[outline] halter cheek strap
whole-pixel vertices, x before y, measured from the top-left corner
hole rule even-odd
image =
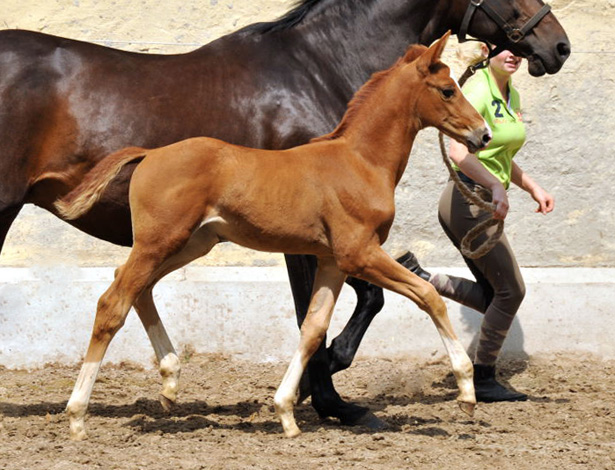
[[[551,9],[550,5],[545,4],[537,13],[520,28],[511,25],[485,0],[470,0],[470,3],[463,18],[458,34],[457,34],[459,42],[464,42],[468,40],[466,37],[470,23],[477,9],[481,8],[505,33],[511,43],[516,43],[522,40],[528,32],[538,24]]]

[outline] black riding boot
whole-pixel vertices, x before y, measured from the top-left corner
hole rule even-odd
[[[527,395],[516,391],[507,389],[496,380],[495,375],[495,366],[474,364],[474,383],[477,402],[487,402],[485,403],[507,401],[524,401],[528,399]]]
[[[396,261],[404,266],[405,268],[427,281],[429,281],[431,274],[426,271],[422,269],[416,257],[412,252],[408,251],[397,259]]]

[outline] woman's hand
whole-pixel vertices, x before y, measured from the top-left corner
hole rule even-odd
[[[458,166],[464,174],[492,192],[492,202],[495,206],[494,218],[503,220],[507,215],[509,208],[509,202],[506,190],[501,182],[488,170],[484,167],[475,154],[470,153],[466,146],[453,140],[450,145],[449,156]]]
[[[508,195],[503,185],[498,181],[498,184],[493,186],[491,189],[492,191],[492,202],[495,206],[495,211],[493,215],[493,219],[504,220],[508,213],[509,207]]]
[[[538,207],[535,212],[545,214],[550,213],[554,208],[554,199],[552,195],[551,195],[538,185],[535,186],[530,193],[531,197],[538,203]]]
[[[512,170],[512,182],[519,186],[522,189],[529,193],[534,200],[538,203],[538,207],[535,212],[545,214],[550,213],[554,208],[554,198],[547,192],[526,173],[513,161]]]

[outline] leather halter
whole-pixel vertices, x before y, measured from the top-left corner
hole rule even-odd
[[[550,5],[545,4],[539,11],[520,28],[511,25],[489,4],[488,0],[470,0],[470,3],[462,21],[460,29],[457,34],[459,42],[463,42],[467,41],[466,35],[473,16],[477,9],[481,8],[498,26],[502,30],[504,31],[508,38],[512,43],[516,43],[522,40],[529,31],[539,23],[542,19],[551,9]]]

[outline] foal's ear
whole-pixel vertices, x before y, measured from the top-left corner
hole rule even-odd
[[[452,32],[449,29],[443,36],[427,49],[418,60],[417,65],[417,69],[424,75],[429,74],[430,66],[438,62],[439,61],[443,51]]]

